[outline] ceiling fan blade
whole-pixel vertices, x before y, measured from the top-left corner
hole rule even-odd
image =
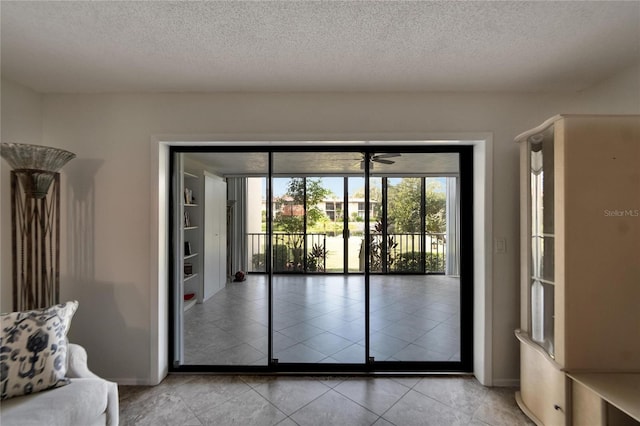
[[[395,162],[395,161],[383,159],[384,158],[373,158],[372,161],[375,162],[385,164],[394,164]]]
[[[398,157],[402,155],[399,153],[383,153],[381,154],[377,154],[373,155],[374,160],[375,159],[382,158],[389,158]]]

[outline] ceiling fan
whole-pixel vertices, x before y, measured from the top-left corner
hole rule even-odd
[[[391,158],[398,157],[402,155],[399,153],[382,153],[380,154],[375,154],[371,155],[370,159],[371,163],[370,167],[373,168],[373,163],[389,164],[394,164],[396,161],[388,159]],[[364,170],[365,160],[365,154],[363,154],[360,163],[360,168]]]

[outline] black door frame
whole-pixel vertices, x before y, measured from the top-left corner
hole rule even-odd
[[[176,362],[173,350],[175,343],[174,315],[175,285],[169,284],[169,371],[177,372],[264,373],[292,372],[301,373],[356,373],[397,372],[418,373],[435,372],[473,372],[473,278],[474,274],[473,247],[473,146],[463,145],[404,145],[391,143],[383,147],[379,145],[353,145],[329,146],[320,144],[316,146],[253,146],[249,147],[239,144],[215,147],[197,146],[170,146],[170,171],[172,176],[174,171],[174,158],[176,153],[221,152],[265,152],[269,156],[267,195],[267,201],[272,199],[273,152],[356,152],[365,154],[364,168],[365,184],[365,223],[368,224],[370,211],[369,196],[370,156],[375,152],[422,153],[459,153],[460,205],[460,330],[460,361],[375,361],[370,356],[370,281],[369,262],[365,262],[365,351],[366,359],[363,363],[353,364],[288,363],[275,362],[273,358],[273,270],[268,275],[268,308],[269,314],[268,341],[269,363],[264,366],[236,365],[181,365]],[[271,209],[267,208],[267,237],[266,261],[270,264],[272,236],[271,221]],[[170,278],[174,276],[176,254],[172,253],[174,245],[171,240],[169,274]],[[172,228],[174,224],[173,209],[169,205],[169,236],[173,238]],[[369,244],[365,244],[365,260],[370,258]],[[365,226],[365,241],[369,241],[369,226]],[[172,193],[176,191],[174,179],[171,179]],[[170,204],[175,197],[170,197]],[[348,268],[343,272],[348,275]]]

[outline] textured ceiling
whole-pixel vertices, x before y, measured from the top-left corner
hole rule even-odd
[[[362,154],[354,151],[348,152],[275,152],[273,158],[273,176],[363,176],[364,172],[362,168]],[[372,162],[370,171],[372,176],[432,176],[457,175],[459,171],[459,156],[455,153],[410,153],[406,152],[392,157],[382,158],[389,163]],[[268,172],[268,154],[259,152],[202,152],[185,154],[188,158],[206,164],[222,176],[266,176]]]
[[[583,90],[640,60],[640,2],[555,2],[375,1],[199,2],[69,1],[55,2],[1,1],[1,67],[3,76],[42,92],[186,91],[191,92],[244,91],[571,91]]]

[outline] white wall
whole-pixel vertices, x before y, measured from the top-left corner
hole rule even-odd
[[[513,137],[555,114],[588,112],[640,113],[640,105],[627,90],[638,90],[630,70],[612,81],[604,83],[590,92],[575,95],[547,94],[403,94],[139,94],[45,95],[43,102],[43,144],[61,147],[76,152],[77,158],[64,167],[68,182],[61,189],[67,210],[62,232],[62,297],[79,299],[80,305],[70,337],[88,348],[92,368],[101,375],[125,383],[149,383],[153,381],[150,363],[164,348],[151,347],[151,326],[155,311],[151,301],[156,285],[149,254],[151,233],[149,214],[153,197],[149,192],[151,163],[149,146],[152,135],[174,134],[191,135],[211,134],[250,135],[255,139],[263,135],[342,135],[354,133],[389,138],[396,134],[419,134],[491,132],[493,136],[493,230],[495,237],[506,239],[507,252],[493,257],[492,344],[493,384],[513,384],[518,378],[518,347],[512,332],[519,323],[518,253],[518,156]],[[3,267],[9,261],[2,256]],[[2,280],[3,289],[10,283]]]
[[[640,62],[624,70],[613,78],[605,80],[586,91],[579,94],[573,100],[574,107],[577,111],[581,111],[585,110],[591,113],[603,114],[635,112],[640,111]]]
[[[42,144],[42,95],[22,86],[3,79],[1,85],[1,142],[8,143]],[[2,260],[0,267],[0,312],[10,312],[12,308],[11,248],[10,167],[6,161],[0,160],[0,167],[0,256]],[[59,144],[55,146],[62,148]]]
[[[517,149],[512,140],[515,135],[560,111],[563,97],[535,96],[370,94],[360,95],[327,94],[189,95],[159,95],[50,95],[45,98],[45,143],[52,144],[64,140],[79,157],[66,168],[72,184],[65,192],[73,204],[85,205],[87,226],[84,232],[67,232],[68,243],[80,249],[62,249],[65,265],[63,294],[80,298],[81,308],[77,315],[83,327],[75,327],[72,337],[86,345],[96,370],[105,376],[122,381],[148,379],[150,304],[151,286],[147,253],[151,236],[146,222],[149,209],[149,137],[155,134],[328,134],[368,133],[372,136],[379,134],[493,132],[495,148],[495,179],[494,232],[505,239],[511,250],[494,261],[494,350],[496,356],[494,377],[498,380],[517,378],[518,349],[512,332],[517,325],[518,314],[517,255],[513,250],[517,245]],[[89,202],[76,196],[74,185],[82,185],[86,193],[93,194]],[[92,254],[79,262],[72,255],[86,252]],[[93,318],[97,313],[108,320],[97,325]],[[92,273],[83,275],[76,269],[81,266]],[[78,219],[70,214],[67,221],[74,224]]]

